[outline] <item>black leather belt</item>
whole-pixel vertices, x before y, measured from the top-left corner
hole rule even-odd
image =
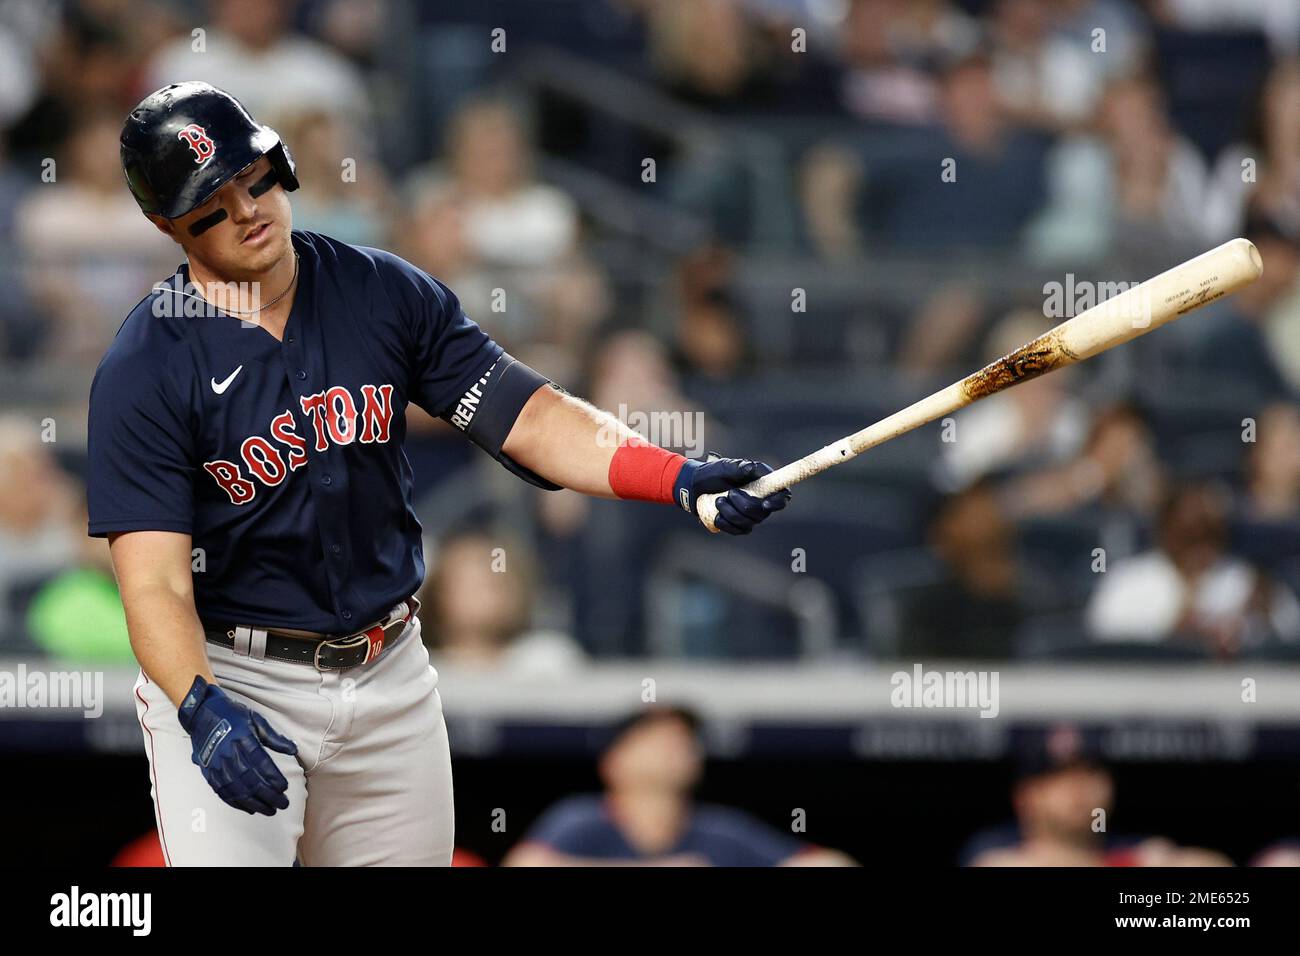
[[[313,638],[289,634],[272,627],[262,628],[247,626],[203,623],[207,642],[234,650],[239,656],[309,665],[319,670],[348,668],[362,665],[378,658],[387,645],[395,642],[418,612],[421,601],[412,597],[396,605],[386,618],[367,629],[346,636]]]

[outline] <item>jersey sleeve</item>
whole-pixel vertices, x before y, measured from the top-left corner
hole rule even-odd
[[[561,487],[512,460],[502,448],[522,409],[536,391],[549,382],[545,377],[508,354],[465,314],[455,294],[440,281],[392,254],[371,250],[379,262],[386,265],[390,295],[396,299],[400,311],[404,312],[412,339],[409,348],[412,359],[411,383],[408,392],[413,402],[435,417],[444,418],[519,478],[549,491]]]
[[[387,258],[389,288],[403,314],[410,337],[412,363],[409,395],[412,401],[434,417],[450,418],[464,394],[495,364],[504,349],[465,314],[456,295],[440,281],[399,258],[391,256]]]
[[[184,406],[168,389],[166,376],[136,363],[108,359],[97,372],[91,387],[88,421],[88,466],[87,483],[88,535],[101,538],[112,532],[151,530],[192,533],[195,468],[193,435]]]

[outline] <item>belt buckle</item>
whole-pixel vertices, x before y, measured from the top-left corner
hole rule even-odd
[[[390,628],[399,628],[398,637],[403,633],[419,609],[421,603],[418,598],[413,597],[394,607],[386,620],[352,636],[318,643],[314,653],[313,664],[317,670],[322,670],[320,663],[321,649],[327,645],[334,649],[348,650],[358,646],[364,641],[368,646],[367,654],[359,664],[363,665],[376,659],[384,650]],[[405,615],[398,616],[393,613],[402,609],[406,611]]]
[[[360,634],[335,640],[323,641],[317,644],[313,658],[313,665],[319,671],[327,669],[344,669],[342,668],[322,667],[320,661],[320,655],[323,648],[328,647],[339,650],[348,650],[360,645],[361,642],[370,643],[369,633],[364,632]],[[370,653],[368,652],[366,660],[370,659]]]

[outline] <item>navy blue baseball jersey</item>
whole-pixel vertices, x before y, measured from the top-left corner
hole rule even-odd
[[[403,449],[408,401],[449,421],[521,476],[545,487],[555,487],[508,459],[499,449],[527,398],[547,380],[512,358],[463,312],[455,295],[437,280],[391,253],[343,243],[315,233],[294,230],[291,241],[300,258],[297,290],[282,339],[181,292],[190,278],[184,265],[131,311],[97,369],[90,395],[88,500],[90,536],[147,529],[188,533],[203,562],[193,575],[196,610],[204,621],[297,628],[335,634],[357,632],[418,590],[425,576],[420,527],[412,503],[412,471]]]
[[[713,804],[697,804],[692,809],[685,827],[673,846],[660,855],[669,856],[686,854],[702,856],[713,866],[775,866],[813,847],[738,810]],[[609,801],[601,795],[583,795],[564,799],[547,810],[528,832],[525,841],[541,844],[557,852],[573,856],[606,860],[633,860],[649,858],[630,843],[619,825]]]

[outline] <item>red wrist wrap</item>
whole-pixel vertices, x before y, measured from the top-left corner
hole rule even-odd
[[[641,500],[672,504],[674,483],[686,458],[639,439],[631,438],[616,450],[610,462],[608,478],[612,490],[621,499]]]

